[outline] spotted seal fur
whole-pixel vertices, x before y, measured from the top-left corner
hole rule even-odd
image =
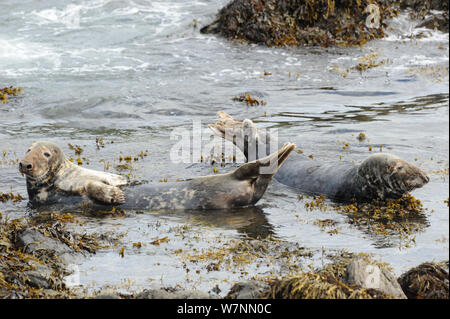
[[[119,175],[87,169],[74,164],[67,160],[62,151],[57,145],[51,142],[35,142],[31,146],[19,164],[19,169],[26,177],[29,200],[32,207],[37,207],[56,204],[78,204],[85,202],[102,206],[119,206],[125,209],[219,209],[254,205],[263,195],[273,176],[295,147],[294,143],[286,143],[282,148],[266,157],[245,164],[230,173],[200,177],[181,182],[144,184],[131,186],[125,177]]]
[[[298,189],[307,194],[318,195],[322,194],[337,201],[350,201],[354,199],[358,201],[370,201],[374,199],[382,200],[387,199],[398,199],[408,192],[421,187],[428,183],[429,178],[425,172],[416,166],[405,161],[394,155],[385,153],[379,153],[367,157],[361,164],[347,163],[334,163],[328,164],[315,162],[301,154],[296,154],[290,158],[276,174],[275,179],[281,183]],[[225,112],[218,112],[219,121],[209,126],[214,133],[234,143],[243,152],[247,159],[263,156],[269,151],[271,136],[263,131],[259,131],[253,122],[248,119],[241,121],[236,120]]]

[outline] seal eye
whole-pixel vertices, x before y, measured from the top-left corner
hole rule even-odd
[[[30,149],[29,149],[25,152],[28,153],[32,150]]]
[[[45,157],[49,158],[51,156],[50,153],[46,152],[44,154]]]

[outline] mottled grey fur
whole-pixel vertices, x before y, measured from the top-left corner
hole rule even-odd
[[[33,144],[25,157],[20,163],[20,171],[26,175],[30,203],[35,207],[63,204],[78,205],[83,203],[99,207],[117,205],[125,209],[144,209],[148,210],[165,209],[171,210],[184,209],[219,209],[254,205],[263,195],[273,176],[296,146],[288,142],[278,151],[264,158],[243,165],[230,173],[200,177],[181,182],[144,184],[135,186],[127,185],[125,178],[118,175],[86,169],[75,165],[66,160],[63,153],[56,144],[48,142],[38,142]],[[271,173],[262,172],[262,168],[275,164]]]
[[[378,153],[368,157],[361,164],[347,163],[322,164],[301,154],[295,154],[289,158],[275,176],[276,180],[284,184],[298,189],[307,194],[318,195],[322,194],[332,199],[340,201],[349,201],[355,199],[359,201],[369,201],[375,199],[400,198],[403,194],[428,183],[429,179],[424,171],[392,154]],[[268,146],[272,138],[269,134],[258,130],[252,121],[248,119],[241,121],[236,120],[224,112],[218,112],[219,122],[208,125],[216,134],[234,143],[244,154],[248,158],[258,158],[265,155],[269,150]]]

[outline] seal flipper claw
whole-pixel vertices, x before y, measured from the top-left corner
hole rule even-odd
[[[110,204],[120,204],[125,203],[125,197],[123,191],[119,187],[107,185],[107,184],[97,181],[89,181],[85,188],[85,191],[88,197],[99,201],[103,203]]]

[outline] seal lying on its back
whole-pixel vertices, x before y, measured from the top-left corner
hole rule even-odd
[[[301,155],[290,158],[275,176],[276,180],[286,185],[297,188],[306,193],[314,195],[322,194],[332,199],[340,201],[350,201],[354,199],[358,201],[369,201],[375,199],[383,200],[400,198],[404,194],[428,183],[429,179],[424,171],[392,154],[378,153],[368,157],[359,165],[351,163],[319,164]],[[244,154],[248,159],[268,152],[271,136],[262,131],[258,131],[254,123],[248,119],[241,121],[236,120],[224,112],[218,112],[219,122],[208,125],[216,134],[234,143]]]
[[[97,205],[118,205],[125,209],[218,209],[253,205],[262,197],[273,176],[296,146],[288,142],[278,151],[262,159],[247,163],[229,173],[195,178],[187,181],[171,183],[145,184],[130,187],[126,178],[119,175],[87,169],[76,165],[67,160],[61,150],[56,144],[49,142],[35,142],[31,146],[26,155],[19,164],[19,171],[26,175],[28,193],[31,206],[38,207],[60,204],[77,204],[87,201]]]

